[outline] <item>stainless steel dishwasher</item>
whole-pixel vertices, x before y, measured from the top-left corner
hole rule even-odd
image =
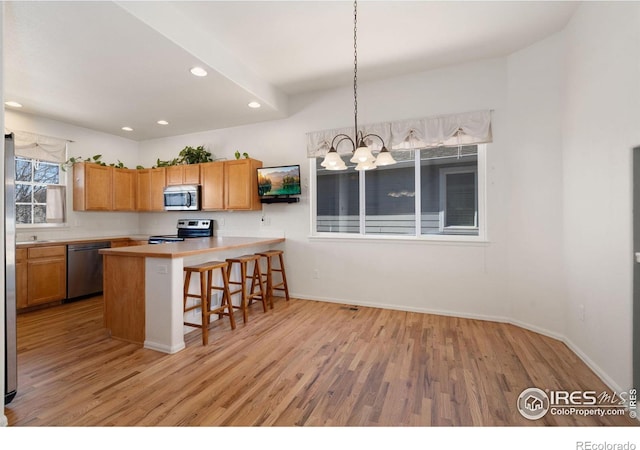
[[[103,257],[99,253],[100,248],[110,248],[110,242],[93,242],[89,243],[67,245],[67,300],[99,293],[103,291]]]

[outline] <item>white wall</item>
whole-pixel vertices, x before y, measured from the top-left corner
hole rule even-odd
[[[632,271],[633,264],[632,235],[632,148],[640,143],[640,2],[586,2],[578,10],[565,31],[567,39],[566,59],[567,73],[565,91],[566,101],[563,124],[564,247],[567,294],[565,302],[567,313],[566,335],[572,344],[624,390],[632,386]],[[579,320],[579,305],[585,305],[585,320]]]
[[[488,245],[400,242],[368,242],[309,240],[310,218],[308,191],[309,163],[306,154],[306,132],[351,125],[353,120],[352,90],[348,88],[296,97],[290,103],[292,114],[289,119],[241,127],[143,142],[140,147],[141,158],[149,164],[158,159],[169,159],[186,145],[205,145],[218,157],[233,158],[234,151],[246,152],[268,165],[300,164],[302,169],[303,193],[301,203],[265,205],[263,212],[272,225],[261,227],[261,213],[239,212],[210,214],[206,217],[224,218],[225,223],[219,232],[229,234],[284,233],[287,239],[286,250],[291,292],[300,297],[421,311],[434,311],[476,316],[503,316],[505,312],[500,294],[504,268],[506,216],[502,207],[505,178],[502,170],[504,149],[506,65],[502,58],[367,84],[359,85],[359,122],[364,123],[494,108],[494,132],[496,139],[489,152],[488,162],[493,168],[489,176],[489,224],[492,242]],[[141,215],[140,230],[156,230],[159,225],[171,231],[178,213],[172,216]],[[320,279],[312,279],[315,268],[319,271]],[[387,275],[391,282],[380,281]]]
[[[61,138],[74,141],[68,144],[68,156],[80,156],[84,158],[99,154],[103,155],[102,160],[109,164],[121,161],[128,167],[133,168],[137,165],[138,151],[138,143],[124,138],[31,115],[7,110],[5,114],[5,127],[10,130],[27,131],[43,135]],[[30,236],[35,236],[39,239],[73,238],[79,237],[102,235],[125,235],[137,233],[139,227],[137,213],[94,212],[74,212],[72,206],[73,202],[72,191],[72,170],[65,172],[67,180],[67,226],[63,227],[31,228],[18,228],[17,233],[18,240],[28,240]]]
[[[509,143],[505,156],[508,165],[506,171],[509,178],[507,207],[508,211],[508,257],[506,269],[507,288],[503,295],[510,319],[534,329],[556,336],[564,335],[564,301],[565,297],[562,246],[562,133],[561,122],[564,67],[563,34],[557,34],[508,57],[508,122],[507,131]]]

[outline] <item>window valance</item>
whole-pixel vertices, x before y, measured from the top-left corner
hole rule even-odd
[[[16,156],[57,163],[63,163],[67,160],[66,155],[67,144],[71,141],[53,137],[45,136],[23,131],[16,131],[8,130],[6,131],[14,134],[14,144]]]
[[[379,135],[387,144],[388,150],[414,149],[444,146],[454,146],[487,143],[492,141],[491,124],[491,111],[487,110],[448,115],[437,116],[425,118],[365,125],[360,128],[364,135],[371,133]],[[353,137],[355,133],[352,127],[307,133],[307,157],[312,158],[323,157],[329,151],[332,139],[338,134],[342,133]],[[353,150],[351,143],[343,141],[336,150],[341,154],[350,154]],[[380,150],[381,144],[377,139],[367,140],[366,144],[374,151]]]

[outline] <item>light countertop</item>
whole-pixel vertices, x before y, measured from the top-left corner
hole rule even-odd
[[[123,236],[118,236],[84,237],[74,238],[66,238],[52,239],[36,240],[20,241],[16,242],[16,248],[24,248],[54,245],[62,245],[84,243],[97,242],[130,240],[139,241],[147,241],[149,237],[148,235],[133,235]]]
[[[172,243],[140,245],[129,247],[122,247],[106,249],[101,249],[99,253],[105,255],[160,258],[181,258],[201,254],[215,252],[219,252],[247,247],[269,245],[284,242],[285,238],[279,237],[275,238],[271,237],[205,237],[203,238],[194,238],[179,242]]]

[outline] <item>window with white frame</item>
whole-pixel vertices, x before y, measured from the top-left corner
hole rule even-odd
[[[15,160],[16,175],[15,180],[15,202],[16,224],[38,224],[47,223],[47,205],[49,202],[49,209],[54,208],[52,197],[58,195],[57,191],[62,187],[61,164],[24,158],[17,156]],[[51,216],[48,221],[51,222]]]
[[[17,226],[39,226],[43,224],[60,224],[65,222],[66,214],[66,192],[64,171],[62,165],[66,161],[67,145],[67,140],[45,136],[23,131],[14,131],[15,165],[15,217]]]
[[[381,167],[368,171],[355,171],[349,155],[342,156],[349,170],[343,171],[328,171],[321,166],[322,158],[312,160],[311,174],[315,181],[315,213],[312,226],[314,235],[338,235],[344,233],[349,235],[419,237],[456,236],[476,237],[483,236],[482,222],[484,190],[478,180],[483,176],[485,144],[452,147],[439,147],[416,150],[393,151],[397,164]]]

